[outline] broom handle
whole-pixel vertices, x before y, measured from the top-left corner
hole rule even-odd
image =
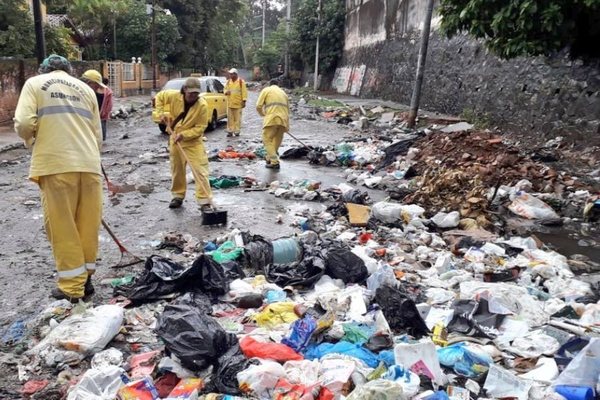
[[[105,221],[103,218],[101,221],[103,226],[108,233],[119,248],[122,254],[124,252],[128,252],[126,248],[121,244],[119,240]]]
[[[303,146],[308,149],[311,150],[311,148],[305,144],[289,132],[287,132],[287,134]]]
[[[211,192],[210,188],[206,188],[205,180],[203,176],[200,172],[196,170],[188,157],[180,143],[181,142],[175,142],[178,148],[188,165],[189,165],[195,180],[196,184],[201,186],[205,193],[209,193]],[[170,125],[171,120],[167,120],[167,132],[172,136],[174,141],[175,135]],[[209,198],[211,205],[212,203],[212,198],[213,197]]]

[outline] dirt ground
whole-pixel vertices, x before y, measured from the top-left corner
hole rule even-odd
[[[277,198],[267,192],[244,192],[243,188],[216,189],[214,195],[216,204],[228,211],[229,224],[225,227],[203,227],[200,222],[200,213],[194,201],[193,185],[190,185],[184,206],[177,210],[169,210],[170,192],[170,176],[167,152],[167,139],[150,120],[149,96],[118,99],[118,105],[133,106],[139,110],[126,119],[110,121],[108,136],[102,155],[103,164],[110,179],[117,184],[129,184],[139,189],[111,198],[105,193],[104,218],[125,246],[133,253],[143,258],[152,254],[154,247],[167,232],[188,233],[200,239],[213,239],[232,229],[248,230],[271,239],[286,236],[299,230],[289,225],[294,221],[294,210],[300,208],[296,201]],[[0,186],[3,194],[0,198],[0,224],[3,235],[0,245],[0,331],[16,320],[25,319],[35,314],[51,301],[49,294],[56,279],[51,250],[45,235],[38,188],[27,180],[30,156],[26,149],[15,149],[0,154]],[[306,160],[282,161],[282,169],[277,172],[264,168],[264,160],[229,160],[209,163],[212,176],[227,175],[251,176],[262,182],[283,181],[302,179],[320,180],[325,187],[345,182],[341,169],[309,165]],[[225,122],[221,122],[218,129],[207,133],[206,150],[223,149],[229,144],[242,151],[259,148],[262,119],[251,105],[244,111],[242,133],[239,138],[226,138]],[[319,120],[291,119],[291,130],[297,138],[310,145],[324,145],[336,143],[352,133],[344,126]],[[100,257],[97,274],[94,278],[97,290],[93,301],[100,302],[112,295],[111,286],[98,284],[101,280],[141,269],[142,265],[117,270],[109,268],[120,260],[120,252],[105,231],[100,231]],[[286,136],[281,149],[296,145],[290,137]],[[251,90],[248,104],[255,104],[258,93]],[[302,202],[313,207],[325,207],[321,203]],[[277,224],[277,217],[282,214],[283,224]]]

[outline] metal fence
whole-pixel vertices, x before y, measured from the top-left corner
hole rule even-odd
[[[123,63],[122,66],[122,71],[123,81],[135,81],[135,67],[134,69],[135,64],[129,63]]]
[[[142,67],[142,79],[145,80],[149,80],[153,79],[153,70],[151,65],[143,64]]]

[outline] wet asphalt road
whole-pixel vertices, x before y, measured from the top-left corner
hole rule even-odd
[[[274,239],[299,232],[299,228],[291,226],[295,219],[295,212],[308,206],[314,209],[325,209],[325,203],[286,200],[265,192],[246,192],[241,188],[214,190],[215,204],[228,211],[229,224],[225,227],[206,227],[201,225],[201,216],[194,200],[193,184],[188,186],[186,201],[181,209],[170,211],[170,176],[166,145],[167,139],[150,120],[150,108],[141,106],[149,101],[149,97],[137,97],[117,100],[119,104],[141,109],[126,120],[110,121],[108,138],[103,150],[103,163],[110,178],[115,184],[133,185],[147,194],[136,190],[111,198],[105,193],[104,218],[124,244],[132,253],[145,257],[157,252],[154,247],[167,232],[188,233],[202,240],[213,239],[235,228],[246,230]],[[0,228],[2,235],[0,242],[0,330],[15,321],[35,314],[51,301],[49,293],[54,286],[55,276],[52,255],[43,228],[43,220],[37,186],[27,180],[30,155],[25,149],[18,149],[0,153]],[[308,179],[321,181],[324,188],[344,182],[343,169],[309,165],[306,159],[283,161],[281,171],[264,169],[264,161],[258,160],[229,160],[210,163],[211,176],[227,175],[250,176],[261,182],[286,181],[297,179]],[[226,138],[224,120],[216,131],[206,133],[206,150],[222,149],[231,144],[239,151],[253,150],[261,145],[260,137],[262,120],[253,107],[259,93],[251,90],[248,104],[243,114],[242,135],[237,138]],[[106,302],[113,294],[110,286],[98,284],[101,280],[134,272],[143,268],[143,264],[119,270],[108,268],[119,261],[120,253],[105,231],[100,230],[100,258],[95,278],[97,291],[93,298],[96,303]],[[347,127],[323,121],[291,118],[291,132],[308,145],[324,145],[336,143],[353,134]],[[297,144],[287,135],[282,146],[282,150]],[[277,224],[277,217],[283,215],[283,224]]]

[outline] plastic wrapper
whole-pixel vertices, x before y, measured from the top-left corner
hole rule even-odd
[[[78,383],[70,389],[67,396],[67,400],[102,400],[115,398],[118,391],[124,384],[120,376],[125,372],[121,367],[109,365],[98,368],[94,368],[87,370]]]
[[[218,392],[236,395],[241,394],[237,378],[237,374],[246,369],[255,362],[248,360],[241,350],[239,344],[236,344],[227,351],[227,352],[220,356],[217,362],[213,382]]]
[[[249,269],[262,272],[266,266],[273,263],[273,249],[272,244],[261,236],[245,234],[244,239],[245,247],[244,245],[243,264]]]
[[[488,395],[497,398],[515,398],[519,400],[529,400],[529,392],[534,382],[521,379],[517,377],[508,371],[494,365],[491,365],[487,375],[484,387]]]
[[[362,283],[368,278],[368,271],[363,260],[349,250],[339,247],[335,247],[328,250],[326,261],[326,273],[335,279],[342,279],[346,284],[351,283]]]
[[[271,396],[276,385],[280,378],[285,378],[285,371],[282,365],[273,361],[264,360],[258,365],[253,365],[242,371],[237,374],[240,390],[246,394],[250,394],[262,399],[271,399]]]
[[[429,340],[416,343],[400,343],[395,345],[394,349],[395,363],[403,366],[413,371],[419,370],[419,374],[424,375],[428,377],[439,384],[444,383],[444,375],[441,369],[435,344]]]
[[[291,361],[287,361],[283,366],[285,370],[288,381],[292,383],[302,383],[308,385],[316,384],[319,380],[319,374],[320,364],[318,361],[308,360],[293,360]]]
[[[117,398],[119,400],[158,400],[158,392],[153,383],[151,378],[147,377],[140,380],[129,383],[123,387],[118,391]]]
[[[259,342],[249,336],[247,336],[240,340],[240,347],[245,356],[249,358],[253,358],[268,359],[283,362],[293,360],[302,360],[304,357],[285,344],[277,343],[273,343]]]
[[[281,343],[286,345],[298,352],[300,352],[305,349],[309,342],[312,334],[317,327],[317,321],[311,316],[309,315],[297,320],[292,323],[292,331],[289,336],[283,339]]]
[[[356,365],[353,361],[337,358],[331,358],[329,359],[325,359],[321,362],[319,370],[319,379],[323,386],[327,387],[333,394],[340,394],[344,385],[346,384],[351,377],[352,373],[355,371]]]
[[[414,302],[406,297],[402,292],[395,288],[387,286],[382,286],[376,290],[375,302],[380,306],[391,329],[396,332],[406,332],[415,337],[420,337],[428,334],[429,331]]]
[[[356,388],[350,395],[346,397],[346,400],[408,400],[409,398],[404,392],[402,385],[399,382],[381,379],[377,379],[366,383],[366,384]]]
[[[285,324],[294,322],[299,318],[294,311],[295,303],[289,302],[277,302],[266,306],[260,313],[255,314],[252,318],[260,327],[274,327],[281,324]]]
[[[213,251],[210,255],[214,260],[220,264],[230,261],[234,261],[243,253],[243,248],[237,247],[233,241],[227,241],[220,245],[217,250]]]
[[[30,350],[26,354],[37,355],[45,359],[48,366],[55,366],[62,357],[54,357],[54,352],[72,352],[81,359],[88,355],[94,354],[104,349],[107,344],[117,335],[123,322],[123,308],[115,305],[102,305],[78,314],[74,314],[65,319],[57,326],[41,341]]]
[[[316,385],[293,384],[282,378],[277,383],[275,387],[272,399],[275,400],[316,400],[319,396],[321,389],[320,385]]]
[[[402,386],[404,394],[409,398],[411,398],[417,394],[419,390],[420,384],[420,379],[418,375],[403,367],[398,365],[390,366],[387,371],[382,375],[381,379],[389,380],[397,382]]]
[[[441,365],[451,368],[457,373],[466,377],[475,378],[486,372],[493,361],[487,354],[473,351],[468,348],[464,343],[457,343],[437,350],[439,361]]]
[[[185,378],[180,381],[164,400],[195,400],[198,398],[198,394],[204,386],[204,381],[200,378]]]
[[[518,215],[525,218],[530,219],[552,220],[560,218],[558,214],[549,206],[541,200],[525,192],[518,192],[512,200],[512,203],[508,206],[509,210]]]
[[[212,364],[232,346],[232,341],[218,322],[213,318],[204,314],[201,309],[185,304],[172,304],[167,306],[158,321],[157,333],[164,342],[167,350],[179,359],[184,367],[194,371],[202,370]]]
[[[492,338],[496,338],[500,333],[498,329],[501,325],[505,317],[505,314],[495,314],[489,311],[488,301],[483,298],[478,301],[472,300],[456,300],[452,305],[454,312],[453,318],[448,326],[449,332],[456,332],[465,335]]]

